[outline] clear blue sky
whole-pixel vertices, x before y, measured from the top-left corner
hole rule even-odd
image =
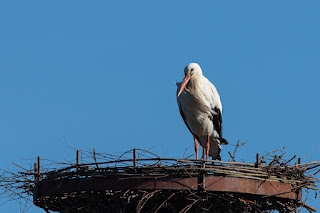
[[[0,1],[0,124],[1,134],[0,167],[14,169],[12,161],[27,167],[29,162],[24,159],[35,159],[39,155],[44,158],[60,161],[73,159],[75,154],[66,147],[63,136],[70,145],[79,149],[95,149],[99,152],[119,153],[134,148],[150,148],[159,155],[181,157],[186,147],[193,154],[193,140],[180,116],[176,102],[176,87],[174,82],[182,80],[184,66],[191,62],[199,62],[205,76],[215,84],[221,96],[223,107],[223,125],[224,137],[234,144],[238,140],[249,142],[237,154],[237,159],[252,163],[256,153],[264,154],[268,151],[287,146],[288,158],[296,154],[301,157],[306,156],[315,149],[320,140],[319,130],[320,52],[319,1],[243,1],[46,1]],[[19,212],[19,204],[13,202],[0,207],[0,212]],[[320,149],[301,161],[319,160]],[[223,146],[222,159],[228,160],[228,151],[233,150],[233,146]],[[320,209],[319,198],[306,201],[310,205]],[[44,212],[33,206],[29,212]]]

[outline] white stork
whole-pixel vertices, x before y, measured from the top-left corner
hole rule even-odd
[[[202,74],[202,70],[197,63],[190,63],[185,67],[184,72],[185,76],[182,83],[177,83],[177,100],[180,113],[184,121],[194,138],[196,157],[198,160],[198,154],[199,148],[198,141],[202,147],[206,149],[206,153],[203,153],[204,157],[212,156],[212,159],[216,159],[221,160],[220,154],[221,146],[220,144],[229,144],[226,140],[222,138],[222,106],[220,97],[214,85]]]

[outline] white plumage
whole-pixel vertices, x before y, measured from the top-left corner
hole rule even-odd
[[[206,156],[212,156],[213,159],[221,159],[219,154],[221,149],[220,144],[227,144],[228,142],[222,138],[222,119],[221,115],[222,111],[222,106],[220,97],[215,87],[207,78],[203,76],[200,66],[196,63],[189,63],[184,70],[185,76],[182,83],[177,83],[177,100],[180,113],[190,132],[194,135],[196,156],[198,159],[198,147],[197,140],[201,145],[202,147],[206,148]]]

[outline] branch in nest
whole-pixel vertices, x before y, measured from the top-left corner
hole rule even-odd
[[[294,155],[290,160],[286,161],[287,162],[283,165],[286,165],[295,158],[296,158],[296,155]]]
[[[228,152],[230,156],[231,157],[233,162],[237,161],[235,159],[235,155],[238,148],[239,147],[244,146],[248,141],[241,143],[240,142],[239,140],[238,140],[236,145],[232,145],[235,146],[236,146],[232,155],[230,152]]]
[[[301,158],[305,158],[311,155],[317,150],[320,145],[320,142],[319,142],[316,148],[309,154]]]
[[[281,151],[287,148],[288,147],[282,147],[284,148],[274,150],[269,152],[260,159],[261,160],[262,160],[268,156],[272,153],[279,151]]]
[[[229,150],[228,152],[229,154],[232,159],[233,162],[235,162],[235,159],[230,152]]]

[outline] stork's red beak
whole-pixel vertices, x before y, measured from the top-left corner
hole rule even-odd
[[[182,83],[181,84],[180,90],[177,96],[178,98],[179,96],[185,88],[189,81],[191,77],[190,75],[185,75],[185,76]]]

